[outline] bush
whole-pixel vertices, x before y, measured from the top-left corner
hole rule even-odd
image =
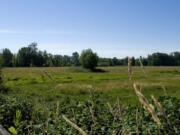
[[[165,113],[162,115],[160,111],[155,107],[154,101],[150,102],[151,105],[154,106],[154,110],[160,120],[161,124],[160,126],[153,120],[151,114],[145,109],[141,105],[133,106],[122,106],[118,100],[114,104],[106,103],[97,95],[91,94],[90,100],[79,102],[72,100],[68,98],[61,100],[61,102],[53,103],[48,104],[46,109],[34,110],[31,103],[26,100],[11,99],[2,97],[0,97],[0,123],[7,129],[12,132],[14,131],[20,134],[29,134],[27,135],[36,134],[47,134],[51,135],[55,134],[64,135],[62,134],[71,135],[78,135],[79,133],[71,126],[67,123],[63,116],[64,116],[87,133],[87,134],[100,135],[125,134],[140,134],[144,135],[149,134],[155,135],[170,134],[176,135],[180,134],[180,100],[175,98],[169,97],[160,97],[158,100],[161,104]]]
[[[8,129],[13,127],[14,128],[17,130],[18,130],[19,135],[21,133],[25,133],[27,132],[27,128],[28,124],[32,118],[32,114],[33,110],[32,105],[31,103],[25,100],[18,99],[14,98],[6,98],[2,96],[0,96],[0,122],[3,126],[4,127],[8,130]]]
[[[90,49],[86,49],[88,50],[83,50],[80,57],[80,61],[83,67],[91,70],[94,70],[97,65],[98,61],[98,57],[96,53],[95,53]]]

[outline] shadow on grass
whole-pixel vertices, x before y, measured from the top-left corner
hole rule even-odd
[[[92,72],[99,73],[104,73],[108,71],[101,69],[98,68],[96,69],[91,70]]]

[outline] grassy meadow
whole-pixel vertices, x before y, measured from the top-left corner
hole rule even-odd
[[[90,89],[92,90],[105,100],[112,102],[119,98],[123,103],[128,104],[136,104],[138,101],[132,86],[133,82],[137,82],[141,84],[143,95],[149,96],[152,94],[158,97],[166,94],[175,97],[180,98],[180,67],[145,67],[145,75],[140,67],[133,67],[133,73],[132,80],[129,82],[127,67],[102,67],[100,68],[106,72],[91,72],[83,69],[79,67],[50,67],[46,68],[3,68],[3,74],[6,85],[11,88],[6,95],[10,97],[21,97],[30,99],[37,103],[46,103],[53,102],[59,100],[63,98],[69,98],[74,99],[79,101],[87,99],[89,96]]]

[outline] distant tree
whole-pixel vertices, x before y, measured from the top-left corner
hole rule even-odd
[[[61,55],[54,55],[53,60],[53,65],[57,67],[62,66],[63,66],[63,56]]]
[[[18,55],[14,54],[12,60],[12,66],[14,67],[18,66],[17,63],[17,56]]]
[[[0,51],[0,67],[2,67],[2,60],[3,62],[2,57],[2,53]]]
[[[147,66],[148,64],[148,59],[147,58],[143,58],[142,62],[143,64],[143,66]]]
[[[123,65],[126,66],[128,65],[128,57],[125,57],[122,61]]]
[[[43,66],[45,67],[49,67],[49,54],[45,51],[43,51],[43,55],[42,53],[44,60]]]
[[[32,43],[28,45],[28,48],[30,48],[31,52],[32,53],[36,52],[38,50],[37,45],[37,43],[36,42],[32,42]]]
[[[40,66],[40,62],[39,64],[40,61],[38,61],[38,55],[40,58],[41,56],[39,56],[38,52],[37,44],[38,43],[34,42],[28,45],[28,47],[31,61],[30,64],[31,68],[33,66]]]
[[[71,64],[71,57],[67,55],[64,55],[63,58],[63,66],[70,66]]]
[[[175,52],[171,53],[171,55],[174,59],[175,63],[175,65],[180,66],[180,52]]]
[[[142,62],[143,66],[147,66],[148,65],[148,61],[147,58],[142,57],[141,55],[140,58],[135,59],[135,64],[136,66],[140,66]]]
[[[98,57],[96,53],[95,53],[90,49],[85,49],[87,50],[83,50],[80,57],[80,61],[83,67],[88,69],[93,70],[96,68],[98,61]]]
[[[81,65],[80,64],[79,56],[78,52],[74,52],[72,55],[71,59],[72,61],[72,65],[77,66]]]
[[[43,57],[43,52],[41,51],[39,51],[35,53],[33,57],[33,65],[40,67],[44,66],[45,60],[44,55]]]
[[[32,57],[30,52],[30,48],[26,47],[22,47],[18,52],[17,55],[17,60],[18,66],[29,67],[30,66],[32,61]]]
[[[14,67],[18,66],[29,67],[35,66],[42,67],[40,66],[50,67],[57,66],[55,67],[62,66],[70,66],[75,65],[73,66],[78,66],[82,64],[83,67],[86,68],[93,70],[97,65],[100,66],[115,66],[122,65],[127,66],[128,61],[127,57],[121,59],[115,58],[117,57],[111,58],[98,58],[97,54],[95,53],[90,49],[89,49],[82,51],[81,57],[77,52],[73,52],[72,56],[64,55],[54,55],[45,51],[40,51],[37,47],[37,43],[34,42],[32,43],[26,47],[24,47],[20,48],[17,54],[12,54],[10,50],[6,48],[7,49],[3,49],[0,53],[0,65],[2,66],[9,67],[13,66]],[[142,64],[145,66],[149,65],[150,66],[173,66],[177,65],[180,66],[180,52],[173,52],[169,54],[156,52],[156,53],[151,54],[141,60]],[[136,65],[137,66],[141,65],[139,59],[134,59],[136,58],[132,57],[132,66]]]
[[[132,66],[135,66],[135,58],[133,57],[132,56],[131,61]]]
[[[12,61],[13,55],[9,49],[5,48],[4,50],[3,48],[2,55],[2,66],[7,67],[11,67],[12,65]]]
[[[98,65],[99,66],[111,66],[111,59],[109,58],[99,58]]]
[[[173,57],[165,53],[161,53],[157,52],[159,53],[153,53],[152,55],[148,55],[148,65],[153,66],[171,66],[175,65],[175,62]]]
[[[51,54],[47,54],[46,61],[46,66],[51,67],[55,66],[54,65],[53,60],[54,62],[54,56]]]
[[[113,57],[112,61],[112,65],[115,66],[119,65],[119,60],[115,57]]]
[[[113,59],[109,58],[108,59],[109,66],[112,66],[113,65],[112,60]]]
[[[27,46],[29,47],[23,47],[18,51],[17,58],[17,62],[18,66],[23,66],[27,67],[32,66],[30,67],[35,66],[43,66],[44,62],[45,61],[43,56],[43,52],[41,51],[38,52],[37,43],[34,42],[29,45]]]
[[[0,88],[2,84],[3,83],[2,72],[2,67],[0,65]],[[1,91],[1,90],[0,89],[0,91]]]
[[[136,59],[135,60],[135,66],[140,66],[139,58],[138,58]]]

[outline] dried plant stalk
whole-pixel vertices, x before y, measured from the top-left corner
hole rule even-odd
[[[151,97],[155,104],[159,112],[165,117],[165,112],[161,104],[160,105],[160,101],[159,103],[158,100],[152,95]]]
[[[110,112],[114,117],[114,115],[113,109],[110,103],[108,101],[107,105]]]
[[[58,118],[59,114],[59,101],[57,101],[56,106],[56,115]]]
[[[93,111],[93,107],[89,107],[92,119],[94,124],[96,123],[96,119],[94,109]]]
[[[141,55],[139,59],[140,66],[146,78],[147,75],[145,71],[143,63],[143,59]]]
[[[147,99],[145,97],[139,90],[136,84],[134,83],[133,87],[134,87],[135,92],[138,97],[140,102],[144,107],[151,115],[153,120],[157,123],[158,126],[162,125],[161,124],[160,120],[154,110],[153,106],[150,104],[149,103]]]
[[[62,117],[69,125],[75,129],[82,135],[89,135],[87,133],[74,123],[69,120],[65,115],[62,115]]]
[[[161,85],[161,86],[163,90],[165,95],[167,96],[167,88],[163,85]]]

